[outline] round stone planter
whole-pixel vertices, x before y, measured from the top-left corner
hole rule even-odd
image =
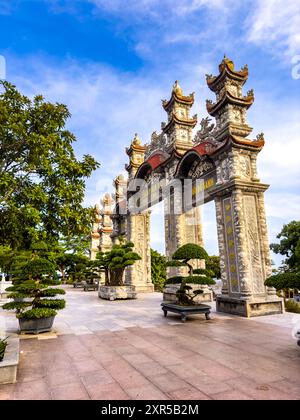
[[[24,333],[38,334],[42,332],[46,332],[51,331],[53,324],[55,316],[50,317],[35,319],[19,318],[19,330],[21,334]]]
[[[113,301],[113,300],[122,299],[136,299],[137,297],[137,293],[134,286],[129,286],[125,285],[121,286],[106,286],[100,285],[98,290],[98,294],[99,298],[100,298]]]

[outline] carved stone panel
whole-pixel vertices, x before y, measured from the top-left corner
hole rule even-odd
[[[265,289],[264,284],[264,277],[262,260],[261,251],[260,236],[258,226],[258,222],[256,201],[256,197],[253,195],[245,195],[243,199],[244,203],[244,210],[246,230],[248,250],[249,266],[252,280],[253,292],[255,294],[264,293]]]
[[[226,256],[227,274],[229,282],[229,291],[232,293],[240,293],[239,277],[238,266],[237,254],[236,235],[233,218],[232,200],[231,196],[223,199],[222,205],[223,209],[223,216]]]

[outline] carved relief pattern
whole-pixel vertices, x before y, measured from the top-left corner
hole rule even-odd
[[[200,161],[195,161],[192,165],[188,173],[188,177],[195,179],[199,178],[205,173],[215,168],[212,162],[206,160],[202,160],[199,162]]]
[[[257,212],[255,198],[255,196],[251,195],[245,195],[244,198],[244,211],[246,226],[246,230],[248,246],[248,256],[250,264],[250,268],[253,285],[253,293],[263,293],[265,289],[263,283],[264,282],[262,268],[262,263],[260,247],[260,243],[258,227]]]
[[[233,217],[232,205],[231,198],[229,197],[224,199],[223,200],[223,213],[225,241],[226,245],[227,263],[227,271],[230,284],[230,289],[232,293],[237,293],[240,291],[238,278],[239,278],[237,259],[236,240],[236,236],[234,228]]]
[[[167,151],[168,147],[169,147],[171,142],[170,141],[169,142],[167,137],[163,132],[159,134],[158,135],[156,131],[154,131],[151,136],[151,141],[145,145],[146,147],[145,157],[146,159],[156,150],[158,150]]]

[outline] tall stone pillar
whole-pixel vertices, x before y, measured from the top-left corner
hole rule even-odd
[[[265,287],[264,282],[271,272],[271,263],[269,251],[267,228],[263,196],[268,186],[260,182],[257,173],[256,160],[258,154],[264,146],[264,139],[262,134],[258,135],[254,141],[246,138],[251,133],[252,129],[247,123],[246,111],[252,104],[254,100],[254,94],[252,90],[248,91],[245,97],[242,93],[242,87],[248,79],[248,68],[244,67],[239,71],[235,70],[232,61],[225,57],[219,67],[220,74],[214,77],[208,74],[207,79],[208,86],[216,94],[217,102],[207,101],[207,109],[210,115],[216,118],[215,141],[222,145],[211,157],[214,161],[217,169],[217,183],[210,193],[215,197],[217,225],[223,287],[221,296],[217,297],[217,310],[249,317],[283,312],[282,300],[274,295],[274,291]]]
[[[95,205],[95,218],[93,224],[91,235],[91,239],[90,258],[91,260],[95,260],[97,252],[99,251],[99,247],[100,233],[102,217],[99,205]]]
[[[151,264],[150,241],[150,212],[147,211],[135,214],[129,213],[126,218],[126,226],[127,240],[134,242],[134,250],[141,256],[141,260],[136,261],[134,265],[127,268],[125,275],[125,283],[129,285],[134,285],[136,290],[138,293],[153,292],[154,288],[151,278]],[[130,147],[126,149],[126,152],[129,157],[129,164],[125,166],[128,173],[128,182],[130,182],[134,177],[140,165],[144,162],[146,147],[142,145],[136,133],[135,136],[131,143]]]
[[[111,236],[113,231],[112,214],[113,210],[113,200],[110,194],[106,193],[101,201],[102,207],[101,215],[102,213],[102,221],[100,231],[99,250],[103,252],[109,252],[112,247],[112,240]]]
[[[188,243],[196,244],[203,247],[203,237],[201,215],[201,206],[195,207],[188,211],[182,214],[174,214],[174,213],[165,202],[165,213],[164,217],[165,221],[165,243],[167,260],[171,260],[174,252],[181,246]],[[168,267],[168,276],[183,275],[187,275],[187,269],[185,268]],[[192,264],[194,268],[205,268],[205,260],[193,260]]]
[[[136,261],[134,265],[127,268],[125,279],[125,284],[134,285],[138,293],[153,292],[154,288],[151,277],[151,265],[150,242],[150,211],[146,211],[140,214],[129,215],[127,221],[127,239],[135,244],[134,249],[141,257],[141,260]]]

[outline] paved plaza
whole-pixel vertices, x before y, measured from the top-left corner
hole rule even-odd
[[[300,315],[290,313],[249,319],[213,313],[210,322],[199,314],[189,318],[183,325],[178,316],[170,314],[165,319],[160,308],[162,297],[160,293],[142,294],[136,301],[105,301],[98,298],[96,292],[86,292],[66,286],[67,308],[57,315],[53,332],[32,336],[22,336],[20,362],[16,385],[0,385],[0,399],[164,399],[201,399],[300,399],[300,350],[292,336],[292,330],[300,321]],[[14,314],[0,310],[0,330],[6,330],[10,336],[16,333],[17,323]]]

